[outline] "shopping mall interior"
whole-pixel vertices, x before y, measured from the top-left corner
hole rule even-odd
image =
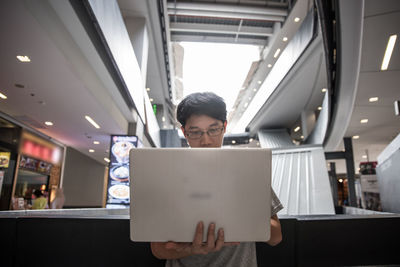
[[[0,266],[165,266],[165,261],[153,256],[149,242],[133,242],[130,236],[132,215],[132,171],[130,151],[136,148],[190,149],[176,117],[177,106],[188,94],[212,91],[226,100],[227,124],[222,149],[265,149],[271,153],[270,184],[283,206],[278,214],[282,227],[282,242],[274,247],[262,242],[256,242],[257,266],[400,266],[397,243],[400,238],[400,59],[400,0],[67,0],[2,0],[0,4],[0,116]],[[157,168],[160,164],[155,161],[149,164]]]

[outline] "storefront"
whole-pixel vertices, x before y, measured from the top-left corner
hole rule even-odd
[[[63,150],[65,148],[29,132],[5,120],[0,118],[1,125],[0,144],[0,190],[1,194],[0,203],[0,210],[17,209],[28,209],[32,204],[32,194],[35,190],[39,190],[47,197],[49,202],[54,198],[55,190],[60,186]]]
[[[18,155],[18,151],[22,129],[22,128],[0,117],[0,210],[8,210],[10,205],[14,179],[17,163]]]

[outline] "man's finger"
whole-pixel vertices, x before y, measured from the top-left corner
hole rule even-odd
[[[215,251],[219,251],[223,246],[224,244],[224,231],[221,227],[218,231],[218,235],[217,240],[215,246]]]
[[[196,228],[195,235],[193,241],[193,246],[197,248],[201,247],[203,238],[203,231],[204,225],[202,221],[200,221],[197,226]]]
[[[211,223],[208,228],[207,239],[207,249],[210,251],[214,250],[215,244],[215,224],[213,223]]]

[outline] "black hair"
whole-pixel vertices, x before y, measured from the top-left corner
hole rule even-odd
[[[210,92],[205,92],[201,93],[193,93],[185,97],[179,104],[177,108],[177,119],[184,128],[187,120],[193,115],[206,115],[215,119],[220,120],[224,123],[227,115],[226,106],[224,99],[214,93]]]
[[[34,193],[34,195],[38,198],[44,195],[42,193],[40,190],[35,190]]]

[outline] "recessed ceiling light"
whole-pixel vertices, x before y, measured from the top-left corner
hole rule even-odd
[[[369,97],[369,102],[375,102],[379,100],[379,98],[377,97],[371,97],[370,99]]]
[[[110,161],[110,159],[106,158],[104,158],[104,162],[105,160],[108,164]]]
[[[267,65],[269,69],[270,68],[272,67],[272,64],[269,64]]]
[[[99,129],[100,127],[90,116],[86,115],[85,118],[87,120],[96,128]]]
[[[152,90],[150,88],[146,88],[147,92],[148,91]]]
[[[155,100],[152,98],[149,99],[151,103],[152,102]]]
[[[163,123],[164,122],[166,121],[166,120],[164,116],[162,118]]]
[[[278,48],[275,53],[274,56],[274,58],[277,58],[280,52],[280,48]]]
[[[24,62],[30,62],[31,61],[29,57],[27,56],[18,55],[16,56],[19,61]]]
[[[96,145],[101,143],[98,141],[93,141],[93,144],[97,144]]]
[[[247,101],[244,105],[245,109],[248,105],[248,102]]]
[[[339,181],[341,184],[343,181],[343,179],[340,178]]]
[[[294,22],[299,22],[300,20],[300,18],[299,17],[295,17],[294,20]]]
[[[252,142],[253,140],[253,138],[251,138],[250,137],[249,142]]]
[[[362,119],[361,118],[360,123],[364,123],[362,124],[367,123],[368,123],[368,119]]]
[[[54,125],[53,124],[51,121],[47,121],[46,120],[45,125],[50,126]]]
[[[302,134],[301,139],[304,139],[304,136]]]
[[[283,37],[283,41],[285,42],[289,39],[287,37]]]
[[[362,155],[362,158],[366,159],[367,157],[367,155]]]
[[[294,132],[298,132],[300,130],[300,126],[297,126],[294,130]]]
[[[232,144],[235,144],[237,142],[234,140],[232,140]]]
[[[260,80],[259,79],[258,84],[261,84],[263,82]]]
[[[322,107],[320,106],[316,109],[321,110],[322,110]]]
[[[393,50],[397,37],[397,35],[391,35],[389,38],[385,52],[381,67],[381,70],[387,70],[391,57]]]
[[[89,149],[90,154],[91,153],[95,152],[95,150],[93,149]]]
[[[7,99],[7,96],[1,93],[0,94],[0,98],[5,99]]]
[[[360,136],[356,135],[351,138],[355,139],[359,139],[359,137]]]
[[[254,88],[253,91],[256,92],[257,90],[257,88]]]
[[[321,91],[324,93],[327,92],[327,88],[323,88]]]

